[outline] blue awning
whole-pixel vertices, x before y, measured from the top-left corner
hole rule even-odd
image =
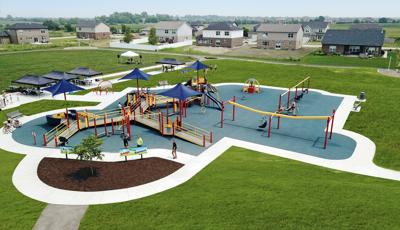
[[[180,83],[174,87],[166,91],[160,93],[158,94],[164,96],[181,100],[184,100],[190,97],[201,95],[202,93],[196,91],[185,86]]]
[[[14,83],[30,85],[39,87],[48,85],[49,84],[54,82],[54,80],[49,79],[42,77],[34,75],[26,75],[15,81],[11,81]]]
[[[197,61],[193,63],[193,64],[188,67],[188,68],[193,69],[197,71],[200,70],[209,68],[208,67],[208,66],[204,64],[198,60]]]
[[[60,94],[73,92],[77,91],[84,90],[84,89],[69,82],[65,80],[61,80],[56,84],[50,87],[43,89],[44,90],[49,92],[53,94],[51,95],[54,96]]]
[[[144,80],[148,81],[150,79],[150,75],[144,72],[137,68],[136,67],[133,71],[120,79],[118,80],[135,80],[133,79],[140,80]]]

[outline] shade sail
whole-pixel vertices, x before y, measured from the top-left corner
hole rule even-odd
[[[68,80],[77,79],[78,77],[78,76],[70,74],[64,73],[66,72],[58,71],[52,71],[47,74],[42,76],[48,79],[57,80],[57,81],[62,80]]]
[[[11,81],[14,83],[30,85],[39,87],[48,85],[49,84],[54,82],[54,80],[48,79],[43,77],[32,75],[26,75],[15,81]]]
[[[126,57],[130,58],[137,57],[140,55],[132,51],[128,51],[126,52],[121,54],[121,57]]]
[[[66,73],[70,74],[82,76],[87,77],[91,77],[103,74],[100,72],[90,69],[86,67],[78,67]]]
[[[56,84],[50,87],[43,89],[44,90],[49,92],[52,93],[52,96],[55,96],[59,94],[68,93],[77,91],[84,90],[84,89],[69,82],[65,80],[61,80]]]
[[[197,61],[193,63],[193,64],[188,67],[188,68],[196,70],[196,71],[206,69],[209,67],[198,60]]]
[[[150,75],[144,72],[137,68],[136,67],[133,71],[120,79],[118,80],[135,80],[133,79],[140,80],[146,80],[146,81],[150,79]]]
[[[174,87],[166,91],[159,93],[159,95],[160,95],[177,99],[182,100],[182,101],[190,97],[201,95],[203,93],[198,92],[187,87],[179,83]]]
[[[170,58],[166,58],[161,60],[155,63],[159,64],[174,65],[176,66],[181,65],[185,65],[185,63],[183,62],[177,61],[176,59]]]

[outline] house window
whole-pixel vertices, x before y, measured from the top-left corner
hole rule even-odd
[[[269,46],[269,42],[267,41],[263,41],[262,44],[264,46]]]
[[[216,35],[219,36],[220,36],[221,32],[220,31],[216,31]]]
[[[276,42],[275,49],[281,49],[281,43],[279,41],[277,44]]]
[[[215,45],[219,47],[220,45],[221,47],[221,40],[217,39],[216,41],[215,39]]]
[[[329,46],[329,53],[336,53],[337,51],[337,47],[335,46]]]
[[[172,34],[176,34],[176,30],[172,30]]]
[[[360,51],[360,46],[350,46],[349,49],[350,53],[359,53]]]
[[[288,36],[288,38],[293,38],[294,36],[294,34],[293,33],[289,33]]]
[[[169,32],[169,30],[165,30],[165,34],[168,34]]]
[[[45,30],[41,30],[41,33],[45,33]]]
[[[323,31],[323,29],[321,27],[319,30],[319,33],[322,33]]]
[[[225,36],[229,36],[230,34],[229,30],[228,32],[227,30],[225,33]]]

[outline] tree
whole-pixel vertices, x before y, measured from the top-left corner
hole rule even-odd
[[[248,37],[249,33],[249,29],[247,27],[243,27],[243,35],[244,37]]]
[[[122,24],[121,27],[121,32],[123,33],[127,32],[126,31],[127,26],[124,24]]]
[[[359,19],[355,19],[353,22],[354,23],[360,23],[360,20]]]
[[[388,21],[388,19],[383,17],[384,18],[379,18],[378,22],[381,23],[387,23]]]
[[[45,20],[43,23],[43,25],[47,27],[50,30],[59,30],[59,24],[52,20]]]
[[[324,16],[320,16],[314,21],[324,22],[325,21],[325,17]]]
[[[110,32],[113,34],[117,34],[118,32],[118,30],[116,26],[110,26]]]
[[[156,45],[158,42],[158,37],[156,35],[156,30],[155,28],[151,28],[150,31],[148,40],[151,45]]]
[[[64,28],[66,32],[73,32],[74,31],[74,27],[70,24],[65,24]]]
[[[102,141],[103,140],[99,139],[93,135],[83,138],[82,142],[73,148],[72,152],[80,157],[81,160],[86,160],[92,162],[93,158],[94,159],[102,160],[104,155],[101,152],[102,148],[101,150]],[[94,167],[90,164],[90,168],[91,176],[95,176],[95,171]]]
[[[126,27],[123,40],[126,43],[130,43],[133,39],[133,37],[131,29],[129,26],[126,26]]]

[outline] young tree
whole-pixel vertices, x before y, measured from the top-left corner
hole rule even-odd
[[[244,37],[248,37],[249,33],[249,29],[247,27],[243,27],[243,35]]]
[[[121,32],[123,33],[127,32],[126,31],[127,26],[124,24],[122,24],[121,27]]]
[[[93,135],[92,135],[83,139],[81,143],[74,147],[72,151],[73,153],[78,155],[79,156],[81,160],[87,160],[91,162],[94,159],[102,160],[104,155],[101,152],[101,150],[102,140],[97,138]],[[90,168],[92,177],[93,176],[95,175],[95,170],[91,164]]]
[[[379,21],[377,22],[382,23],[388,23],[388,19],[383,17],[384,18],[379,18]]]
[[[116,26],[110,26],[110,32],[113,34],[117,34],[118,32],[118,30]]]
[[[126,43],[130,43],[133,39],[133,37],[131,29],[128,25],[125,30],[123,41]]]
[[[158,37],[156,35],[156,30],[155,28],[151,28],[150,31],[148,40],[151,45],[156,45],[158,42]]]

